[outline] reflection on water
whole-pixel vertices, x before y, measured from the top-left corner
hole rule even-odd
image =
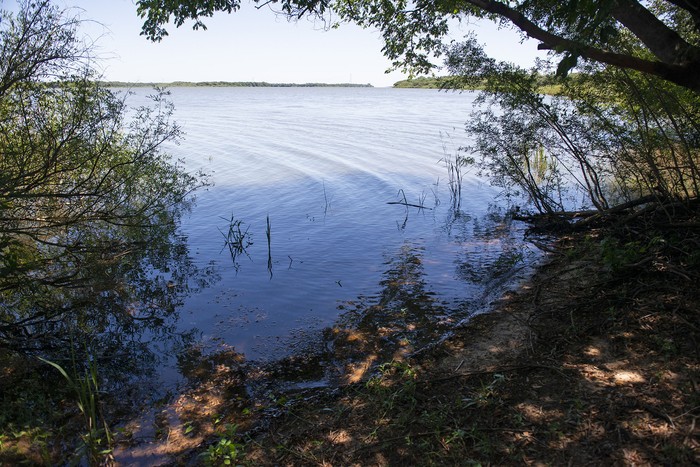
[[[465,293],[460,301],[443,300],[429,279],[427,271],[431,261],[424,246],[406,243],[387,259],[383,276],[379,283],[380,291],[377,295],[357,297],[340,305],[341,315],[327,336],[333,347],[336,359],[345,361],[347,376],[351,381],[363,376],[357,373],[357,363],[365,370],[369,369],[368,363],[398,359],[432,344],[439,340],[467,318],[484,310],[488,303],[524,277],[530,269],[537,254],[524,246],[514,233],[517,228],[503,211],[493,208],[483,217],[472,217],[460,212],[450,213],[444,225],[462,246],[463,253],[452,259],[456,276],[463,281]]]
[[[58,349],[44,348],[50,358],[68,369],[72,369],[74,361],[81,362],[93,359],[97,362],[104,390],[117,394],[120,401],[127,404],[147,396],[163,394],[159,382],[161,369],[170,356],[190,347],[200,336],[195,329],[182,330],[178,327],[180,308],[188,296],[198,293],[220,278],[213,268],[198,267],[190,258],[186,238],[177,234],[175,224],[164,225],[156,232],[152,231],[140,242],[118,255],[119,259],[105,269],[103,263],[96,264],[103,270],[94,272],[86,285],[75,291],[70,312],[61,319],[60,327],[53,331],[67,343]],[[101,256],[114,254],[113,246]],[[82,269],[91,267],[89,263],[82,262]],[[133,395],[131,400],[124,395]]]

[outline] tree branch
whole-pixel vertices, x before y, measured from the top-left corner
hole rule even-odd
[[[508,20],[529,36],[542,42],[540,49],[551,49],[559,52],[568,51],[588,59],[611,65],[638,71],[659,77],[696,91],[700,91],[700,62],[696,61],[683,65],[670,64],[658,61],[647,60],[628,55],[611,52],[592,47],[554,34],[543,29],[519,12],[509,7],[504,3],[492,0],[465,0],[470,4],[482,9],[487,12],[495,14]]]
[[[627,28],[644,43],[647,48],[660,60],[667,64],[682,65],[692,62],[696,62],[700,56],[700,49],[688,43],[675,31],[670,28],[636,0],[617,0],[617,5],[612,12],[613,17]]]

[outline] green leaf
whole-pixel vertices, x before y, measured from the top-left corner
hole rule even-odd
[[[52,362],[41,357],[36,357],[40,360],[52,366],[58,370],[71,385],[74,385],[73,381],[69,376],[65,370],[58,364],[54,362]]]

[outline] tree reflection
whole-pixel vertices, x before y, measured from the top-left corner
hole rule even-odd
[[[127,244],[125,234],[120,242],[112,241],[71,253],[71,260],[77,267],[67,264],[53,263],[51,270],[57,275],[70,276],[71,280],[59,285],[31,284],[8,291],[4,294],[13,298],[15,322],[4,321],[0,328],[3,346],[25,355],[40,353],[57,362],[82,361],[86,351],[99,360],[102,375],[114,384],[127,381],[135,375],[151,376],[161,356],[153,351],[155,345],[171,349],[187,346],[193,339],[192,334],[177,333],[178,309],[186,297],[218,278],[214,270],[197,268],[189,256],[185,238],[177,235],[176,224],[172,221],[155,229],[144,229]]]
[[[514,232],[514,228],[510,214],[501,208],[491,205],[485,215],[480,217],[470,218],[469,225],[462,225],[460,234],[465,248],[456,262],[456,276],[465,281],[474,284],[482,284],[486,287],[495,288],[495,282],[502,282],[511,276],[525,264],[527,250],[523,246],[523,240],[518,239]]]
[[[326,339],[332,343],[332,360],[343,363],[342,378],[347,382],[360,381],[377,362],[403,358],[411,352],[436,339],[445,331],[443,318],[448,312],[447,307],[437,299],[426,280],[423,262],[423,248],[407,243],[401,247],[396,255],[387,260],[384,277],[380,282],[381,292],[375,297],[360,297],[355,301],[343,305],[344,312],[334,327],[326,331]]]
[[[342,312],[337,325],[326,331],[326,339],[332,343],[333,360],[345,362],[344,369],[347,381],[358,381],[376,363],[405,357],[438,341],[471,314],[481,309],[488,298],[502,292],[508,280],[525,264],[527,251],[515,231],[506,212],[492,206],[483,216],[473,216],[458,210],[450,209],[444,223],[443,231],[461,247],[451,265],[445,263],[445,269],[454,271],[454,277],[464,283],[464,299],[457,303],[447,303],[431,290],[430,278],[425,272],[425,250],[420,245],[405,243],[394,255],[387,259],[379,293],[375,296],[362,296],[341,306]]]
[[[80,20],[46,2],[20,2],[17,13],[0,11],[0,245],[0,359],[4,362],[35,364],[39,355],[81,375],[83,362],[97,362],[104,381],[100,388],[116,387],[135,376],[149,376],[159,361],[150,344],[173,346],[189,341],[191,336],[174,334],[179,306],[187,295],[216,278],[211,271],[197,268],[189,258],[186,241],[177,231],[180,218],[188,210],[193,190],[207,182],[200,174],[191,174],[162,150],[163,143],[178,140],[181,130],[171,119],[173,108],[163,90],[155,90],[149,105],[129,110],[124,98],[101,86],[91,60],[92,53],[78,35]],[[8,364],[0,379],[14,370]]]

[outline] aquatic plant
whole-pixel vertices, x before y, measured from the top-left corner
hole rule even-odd
[[[237,258],[242,254],[247,254],[247,248],[253,244],[249,230],[249,226],[243,231],[243,221],[235,218],[235,217],[232,213],[230,219],[228,219],[221,217],[220,218],[228,222],[228,228],[226,232],[218,229],[224,238],[224,248],[228,248],[234,266],[238,269]]]
[[[461,154],[459,149],[455,155],[449,152],[446,145],[443,141],[443,147],[444,157],[437,161],[443,163],[447,171],[447,183],[450,194],[450,203],[452,211],[459,211],[461,207],[462,191],[462,184],[465,173],[465,169],[474,163],[474,158]]]
[[[81,443],[75,453],[75,457],[78,463],[84,459],[91,465],[101,465],[111,459],[113,437],[110,429],[105,419],[100,406],[99,396],[100,392],[98,380],[98,370],[95,358],[89,358],[84,372],[81,376],[77,369],[74,352],[73,355],[73,371],[74,377],[71,377],[63,367],[57,363],[38,357],[42,361],[57,369],[66,380],[74,393],[77,406],[83,418],[85,432],[81,437]]]
[[[323,182],[323,191],[325,204],[324,207],[324,215],[327,214],[327,213],[330,208],[332,200],[332,196],[329,197],[325,186],[325,182]]]

